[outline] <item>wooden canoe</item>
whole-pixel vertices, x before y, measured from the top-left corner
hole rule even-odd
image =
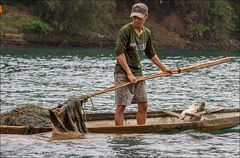
[[[104,133],[121,134],[144,133],[162,133],[177,132],[187,130],[194,130],[206,132],[220,130],[235,127],[240,125],[240,109],[223,109],[223,110],[215,112],[203,114],[200,120],[196,121],[185,121],[180,119],[169,112],[167,112],[162,110],[154,112],[148,112],[147,122],[146,125],[136,125],[136,113],[125,113],[125,122],[124,126],[114,126],[114,113],[108,113],[86,114],[86,125],[89,133]],[[53,129],[50,127],[43,127],[21,126],[0,126],[0,134],[33,134],[47,132],[51,131]],[[178,115],[183,111],[181,110],[176,110],[171,112]]]

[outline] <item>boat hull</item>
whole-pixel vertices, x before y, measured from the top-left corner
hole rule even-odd
[[[87,121],[85,122],[89,133],[104,133],[121,134],[144,133],[173,133],[182,131],[187,130],[194,130],[206,132],[217,130],[221,130],[223,129],[235,127],[240,125],[240,109],[225,109],[225,110],[209,114],[202,115],[201,120],[197,121],[188,121],[180,120],[179,118],[171,116],[161,111],[153,112],[149,112],[146,125],[136,125],[136,118],[135,113],[125,113],[125,124],[122,126],[114,126],[114,113],[102,114],[90,114],[86,116]],[[33,134],[47,132],[52,131],[52,127],[43,127],[21,126],[0,126],[0,134]],[[179,114],[181,110],[173,111]]]

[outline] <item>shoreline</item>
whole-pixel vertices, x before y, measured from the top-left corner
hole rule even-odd
[[[47,34],[26,34],[22,33],[18,30],[9,30],[8,34],[7,31],[1,32],[0,38],[1,42],[1,46],[16,46],[39,47],[57,47],[72,48],[76,47],[89,48],[101,48],[114,49],[116,42],[115,36],[108,36],[91,38],[83,36],[71,36],[71,38],[65,35]],[[187,40],[188,39],[178,38],[179,39],[169,37],[165,40],[161,39],[162,40],[153,39],[153,43],[155,50],[191,50],[214,51],[240,51],[240,41],[235,39],[231,39],[223,41],[199,41],[199,42]]]
[[[35,47],[64,48],[96,48],[105,49],[103,48],[110,49],[114,49],[115,46],[112,41],[110,45],[107,41],[106,43],[101,41],[87,43],[83,42],[75,43],[63,44],[57,43],[53,44],[52,42],[31,42],[24,40],[17,40],[11,39],[5,40],[1,39],[1,47],[21,46],[22,47]],[[217,43],[199,42],[192,42],[186,41],[184,45],[182,46],[177,47],[176,45],[174,46],[164,45],[160,44],[155,44],[160,42],[158,41],[153,41],[155,49],[158,50],[175,50],[204,51],[239,51],[240,49],[240,42],[235,40],[234,42],[229,42],[234,44],[232,44],[219,42]]]

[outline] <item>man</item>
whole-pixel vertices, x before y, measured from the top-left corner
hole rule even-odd
[[[138,111],[136,117],[138,125],[142,125],[146,123],[147,111],[148,104],[147,103],[146,85],[145,81],[136,82],[138,77],[142,76],[141,64],[140,63],[144,56],[144,54],[156,65],[163,71],[169,73],[170,76],[172,74],[171,70],[164,66],[158,57],[153,47],[151,38],[151,34],[150,30],[143,26],[148,17],[148,8],[145,4],[141,3],[137,3],[132,6],[132,11],[130,17],[132,18],[132,22],[127,24],[120,29],[117,40],[116,47],[117,63],[115,67],[114,75],[115,81],[115,85],[123,82],[130,81],[131,85],[115,90],[115,101],[117,106],[115,113],[115,125],[119,126],[123,125],[124,119],[124,113],[126,105],[133,104],[138,104]]]

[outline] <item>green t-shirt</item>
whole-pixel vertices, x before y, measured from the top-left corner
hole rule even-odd
[[[150,30],[145,27],[143,27],[143,31],[141,35],[138,37],[131,23],[129,23],[122,27],[119,32],[118,35],[116,46],[116,54],[117,56],[122,54],[123,53],[125,54],[127,62],[132,72],[135,76],[141,76],[142,74],[141,63],[140,63],[143,58],[144,58],[144,53],[150,60],[156,53],[152,44],[151,34]],[[118,61],[115,67],[115,72],[113,73],[122,73],[126,72],[124,70]]]

